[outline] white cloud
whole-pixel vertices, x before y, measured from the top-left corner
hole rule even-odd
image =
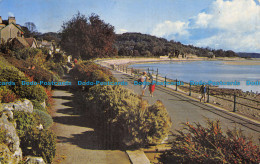
[[[246,35],[233,33],[231,32],[226,32],[216,35],[214,35],[210,37],[198,40],[194,43],[195,45],[200,47],[204,47],[208,46],[215,49],[227,49],[225,50],[231,49],[234,51],[238,52],[247,51],[255,52],[259,52],[260,48],[260,32],[259,32],[252,34]]]
[[[128,32],[128,30],[124,29],[118,29],[120,30],[116,30],[117,35],[118,34],[122,34]]]
[[[174,22],[167,20],[164,22],[159,24],[158,23],[154,29],[153,28],[152,35],[154,35],[160,37],[166,36],[166,37],[173,34],[177,34],[181,36],[185,36],[189,35],[189,32],[187,31],[188,25],[189,24],[181,21],[178,21]]]
[[[12,12],[8,12],[8,16],[14,17],[14,14]]]
[[[260,28],[260,20],[259,22],[260,16],[260,6],[256,4],[257,3],[253,0],[237,0],[229,1],[219,0],[215,0],[217,1],[213,2],[209,10],[209,14],[211,14],[213,18],[209,20],[208,23],[211,28],[217,28],[230,31],[230,30],[239,32],[250,31],[255,31],[256,28]]]
[[[254,0],[215,0],[207,9],[186,21],[185,22],[181,21],[172,22],[168,20],[155,26],[151,34],[161,37],[165,37],[172,40],[172,37],[177,37],[181,41],[185,41],[186,43],[193,44],[204,47],[209,46],[212,48],[221,48],[226,50],[229,49],[237,51],[260,52],[260,5]],[[217,47],[214,45],[218,45]]]
[[[204,28],[208,27],[209,21],[214,17],[212,15],[208,14],[207,14],[204,12],[200,13],[199,13],[196,20],[195,19],[197,27],[201,27]]]
[[[210,6],[208,13],[199,13],[195,19],[197,27],[194,28],[204,28],[215,29],[216,33],[210,37],[198,40],[196,44],[203,46],[211,46],[213,49],[215,44],[217,44],[220,46],[217,48],[230,49],[237,51],[249,51],[260,52],[260,6],[256,4],[255,0],[235,0],[231,1],[217,0]]]

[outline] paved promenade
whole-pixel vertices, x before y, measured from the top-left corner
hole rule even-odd
[[[157,85],[154,93],[154,97],[150,97],[148,89],[147,89],[144,97],[143,98],[149,101],[150,104],[153,104],[157,100],[161,100],[165,106],[173,122],[172,131],[182,128],[181,123],[189,121],[190,123],[194,122],[198,122],[205,126],[205,118],[217,120],[217,119],[221,121],[222,128],[225,130],[228,128],[232,130],[235,126],[243,130],[247,136],[252,136],[255,143],[259,145],[260,129],[260,124],[240,117],[235,115],[231,112],[225,111],[200,102],[199,101],[183,95],[168,88],[162,87],[157,87]],[[115,77],[120,81],[127,81],[129,82],[126,87],[132,90],[136,93],[141,94],[140,86],[133,85],[134,78],[129,75],[116,71],[112,71]]]
[[[107,150],[104,145],[102,141],[98,138],[92,123],[89,121],[91,116],[87,115],[83,116],[79,114],[82,102],[77,101],[77,97],[75,97],[75,93],[63,87],[58,87],[54,92],[53,97],[55,101],[54,107],[56,111],[53,115],[54,124],[52,128],[57,136],[58,141],[56,146],[57,146],[56,156],[54,160],[54,164],[118,164],[130,164],[129,157],[125,151],[117,150]]]

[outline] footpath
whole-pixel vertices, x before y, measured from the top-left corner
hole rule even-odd
[[[57,136],[57,147],[56,156],[53,163],[56,164],[120,164],[130,164],[129,157],[125,151],[117,150],[106,150],[104,145],[102,141],[97,137],[93,124],[89,121],[91,116],[84,116],[80,115],[79,110],[80,112],[82,107],[81,105],[82,103],[78,101],[74,91],[62,86],[60,86],[55,88],[53,95],[55,102],[54,107],[55,111],[52,116],[53,116],[54,124],[52,128]]]

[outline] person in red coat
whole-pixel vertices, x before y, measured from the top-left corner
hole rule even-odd
[[[150,96],[153,97],[153,94],[155,90],[155,81],[153,81],[153,77],[151,74],[150,78],[150,82],[149,86]]]

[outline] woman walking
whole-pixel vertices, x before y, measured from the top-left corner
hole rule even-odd
[[[143,74],[140,79],[140,80],[142,84],[141,83],[142,96],[144,96],[145,92],[145,91],[147,87],[148,76],[147,76],[146,72],[143,72]]]
[[[153,97],[153,93],[155,89],[155,82],[153,81],[153,77],[151,74],[150,78],[150,82],[149,86],[150,96]]]

